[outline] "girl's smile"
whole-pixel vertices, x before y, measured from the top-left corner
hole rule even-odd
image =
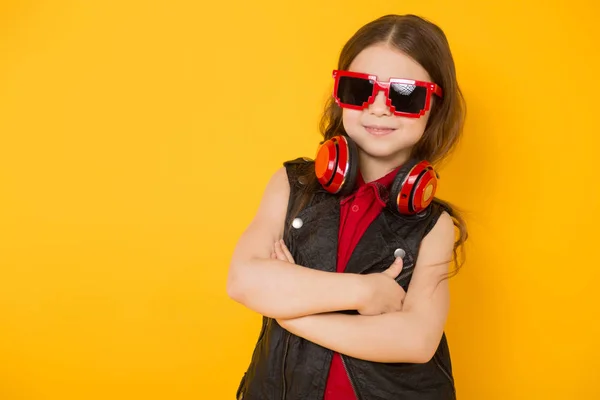
[[[364,126],[365,130],[369,133],[374,136],[384,136],[389,134],[395,131],[397,129],[388,127],[376,125],[367,125],[369,126]]]

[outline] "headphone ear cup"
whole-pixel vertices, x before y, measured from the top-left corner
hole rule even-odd
[[[331,193],[344,195],[350,192],[353,188],[355,184],[357,172],[358,151],[355,143],[348,137],[342,135],[338,135],[321,143],[317,151],[317,155],[315,159],[315,172],[317,179],[324,189]]]
[[[432,165],[428,161],[411,160],[401,168],[398,172],[391,189],[389,202],[391,207],[397,212],[403,215],[412,215],[417,214],[425,210],[430,205],[434,198],[437,188],[438,180],[437,175]]]
[[[346,136],[342,136],[345,140],[347,144],[348,148],[349,157],[348,166],[348,172],[345,180],[339,193],[342,195],[346,195],[352,192],[355,186],[357,178],[358,172],[358,149],[356,144],[351,138]]]

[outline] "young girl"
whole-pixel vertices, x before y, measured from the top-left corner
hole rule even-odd
[[[444,332],[449,302],[448,267],[467,235],[462,221],[446,203],[434,197],[438,178],[432,166],[451,152],[462,130],[464,106],[449,45],[441,29],[420,17],[389,15],[370,22],[355,33],[342,50],[337,70],[333,72],[333,93],[322,120],[323,141],[314,160],[300,158],[286,162],[269,181],[256,216],[238,242],[231,261],[227,288],[229,297],[264,316],[262,328],[248,369],[239,386],[236,398],[247,400],[371,400],[398,399],[440,400],[455,399],[455,388],[448,346]],[[456,242],[455,225],[460,231]]]

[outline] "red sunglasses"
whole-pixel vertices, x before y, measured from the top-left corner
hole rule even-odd
[[[361,110],[373,103],[379,91],[383,90],[386,97],[386,103],[394,115],[414,118],[418,118],[426,113],[430,107],[432,93],[442,98],[442,88],[435,83],[406,79],[393,78],[386,82],[377,81],[377,76],[362,73],[338,70],[333,70],[333,77],[335,81],[333,94],[337,104],[343,108]]]

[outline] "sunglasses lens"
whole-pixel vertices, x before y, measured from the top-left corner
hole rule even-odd
[[[356,106],[362,106],[369,98],[373,92],[373,83],[367,79],[344,76],[340,76],[337,89],[337,96],[340,102],[344,104]]]
[[[392,104],[395,108],[397,112],[401,112],[417,114],[421,112],[424,109],[427,95],[427,88],[405,83],[393,83],[390,85],[389,96]]]

